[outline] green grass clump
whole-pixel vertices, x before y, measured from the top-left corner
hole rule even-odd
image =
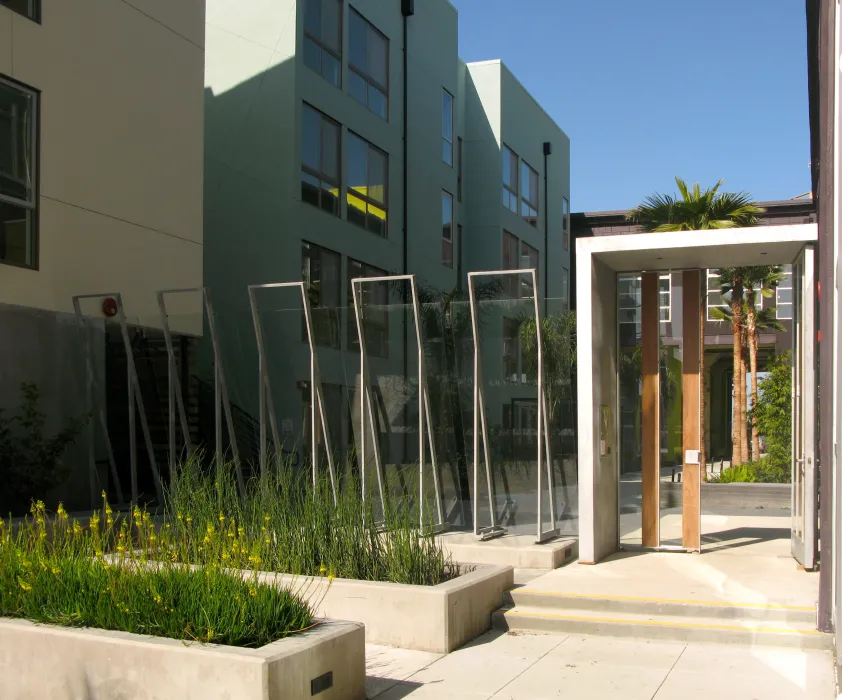
[[[755,462],[740,464],[724,469],[718,474],[714,475],[708,480],[712,483],[791,483],[791,472],[787,464],[784,468],[776,461],[768,457],[763,457]]]
[[[458,574],[457,568],[431,535],[430,529],[421,527],[411,502],[387,494],[385,507],[375,513],[370,500],[361,501],[359,482],[349,476],[340,486],[335,503],[328,476],[319,478],[314,488],[309,473],[282,465],[248,482],[244,499],[239,495],[233,469],[226,465],[218,472],[205,470],[198,459],[186,461],[178,470],[167,494],[166,521],[171,527],[175,555],[179,561],[208,565],[215,562],[235,568],[313,576],[322,576],[423,585],[436,585]]]
[[[137,550],[136,546],[168,547],[168,529],[156,530],[148,513],[135,509],[133,524],[129,517],[116,526],[107,503],[104,507],[104,520],[95,512],[88,526],[70,520],[60,505],[55,518],[48,519],[42,503],[32,507],[32,517],[18,527],[0,521],[0,616],[72,627],[89,627],[176,639],[245,647],[259,647],[309,627],[314,614],[308,605],[292,591],[262,584],[256,580],[233,575],[214,565],[196,569],[173,562],[171,557],[152,563],[147,558],[147,550]]]

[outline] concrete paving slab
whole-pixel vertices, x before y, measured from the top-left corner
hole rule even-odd
[[[559,538],[540,544],[535,544],[535,535],[509,534],[481,542],[473,533],[452,532],[440,535],[436,538],[444,550],[459,562],[509,565],[516,568],[552,570],[574,560],[578,551],[578,541],[570,538]]]
[[[371,699],[377,697],[390,688],[435,662],[444,655],[414,650],[388,647],[380,645],[366,644],[366,684],[367,698]]]

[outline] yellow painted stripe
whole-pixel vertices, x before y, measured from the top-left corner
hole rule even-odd
[[[781,634],[794,634],[810,636],[817,636],[822,634],[818,631],[808,630],[774,628],[755,626],[741,626],[677,622],[671,621],[645,620],[635,620],[629,619],[560,615],[509,610],[504,615],[512,615],[542,619],[546,618],[563,620],[618,624],[634,624],[651,626],[676,627],[702,629],[736,631],[767,632]]]
[[[514,589],[513,594],[521,593],[598,600],[607,600],[676,604],[733,607],[745,607],[749,608],[815,612],[815,606],[792,606],[773,604],[738,602],[670,599],[624,596],[598,596],[581,593],[573,593],[527,589]]]

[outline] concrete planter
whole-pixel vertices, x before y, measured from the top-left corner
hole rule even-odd
[[[256,649],[209,645],[95,629],[73,629],[0,618],[0,697],[4,700],[28,700],[36,698],[52,698],[56,700],[233,700],[296,700],[315,697],[319,700],[363,700],[365,696],[365,663],[364,628],[358,623],[329,621],[311,630]],[[317,693],[320,681],[327,688]]]
[[[787,510],[791,509],[792,484],[736,483],[721,484],[713,482],[702,484],[702,507],[705,512],[734,509],[768,509]]]
[[[262,573],[259,578],[266,583],[291,587],[309,601],[320,616],[355,621],[365,624],[366,642],[439,653],[449,653],[486,631],[491,625],[491,614],[502,605],[504,593],[514,587],[512,566],[476,565],[473,570],[450,581],[434,586],[425,586],[355,580],[298,577],[282,574]]]

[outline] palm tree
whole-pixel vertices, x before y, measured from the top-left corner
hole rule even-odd
[[[627,213],[626,218],[640,224],[645,232],[685,231],[749,227],[759,225],[758,217],[764,210],[756,205],[748,193],[718,192],[724,180],[719,180],[713,187],[703,190],[697,182],[690,189],[683,179],[676,177],[675,181],[681,195],[680,199],[673,195],[654,194],[646,198],[641,205]],[[743,361],[740,322],[741,308],[734,307],[735,311],[732,329],[734,340],[734,406],[742,406],[742,410],[735,412],[735,429],[740,421],[745,425],[745,396],[737,381],[742,372]],[[747,447],[736,431],[732,435],[733,454],[732,459],[742,458]],[[705,378],[704,357],[704,327],[706,313],[700,315],[701,377]],[[738,274],[735,279],[739,299],[742,295],[742,276]],[[705,402],[703,396],[700,413],[700,424],[705,425]],[[704,438],[701,442],[701,464],[706,465],[705,444]]]

